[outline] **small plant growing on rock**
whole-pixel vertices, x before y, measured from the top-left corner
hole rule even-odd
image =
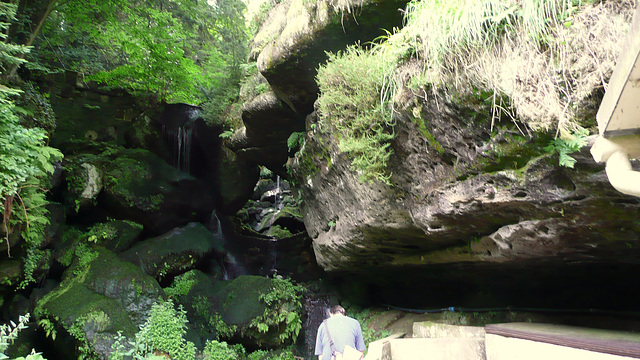
[[[7,349],[17,338],[20,332],[21,331],[27,328],[27,323],[29,322],[30,314],[27,313],[26,315],[20,316],[17,324],[12,321],[7,325],[7,324],[0,325],[0,360],[9,359],[9,358],[5,353]],[[24,357],[20,357],[14,360],[47,360],[42,357],[41,353],[37,353],[33,348],[31,353]]]
[[[234,360],[240,357],[238,353],[235,349],[231,347],[225,342],[211,341],[207,341],[207,342],[203,351],[203,360]]]
[[[173,302],[170,298],[169,300],[158,302],[153,305],[148,319],[135,336],[135,340],[126,344],[126,338],[120,334],[118,339],[113,346],[114,351],[109,359],[112,360],[121,360],[126,358],[141,359],[151,359],[153,355],[166,354],[170,358],[176,360],[195,360],[196,349],[194,344],[184,339],[188,321],[186,317],[186,313],[182,307],[176,310]],[[155,356],[159,359],[167,357]]]
[[[251,326],[257,328],[260,332],[265,333],[272,329],[279,329],[280,333],[278,337],[280,343],[284,343],[290,340],[294,340],[297,336],[302,327],[301,312],[302,308],[301,295],[304,289],[302,286],[296,285],[289,279],[277,275],[273,278],[271,291],[263,294],[258,298],[266,304],[264,313],[252,321]]]

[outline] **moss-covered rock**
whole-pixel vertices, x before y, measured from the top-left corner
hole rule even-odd
[[[0,262],[0,288],[6,288],[10,292],[21,281],[22,275],[21,266],[21,260],[14,258],[9,258],[7,259],[3,259]]]
[[[208,229],[199,223],[190,223],[184,227],[176,228],[160,236],[140,242],[119,256],[124,259],[140,266],[145,273],[159,279],[169,276],[173,276],[193,268],[215,249],[223,251],[221,239],[215,238]]]
[[[92,154],[83,154],[65,159],[64,164],[64,174],[66,187],[64,191],[64,198],[65,204],[71,213],[77,213],[82,210],[95,206],[97,203],[97,198],[103,187],[102,161],[100,157]]]
[[[295,286],[287,280],[270,278],[258,276],[242,275],[231,281],[215,281],[209,276],[197,270],[192,270],[176,278],[171,287],[164,290],[187,309],[191,329],[190,334],[196,343],[215,338],[239,342],[251,349],[280,347],[294,340],[289,332],[299,325],[301,307],[299,289],[295,290]]]
[[[102,223],[96,223],[90,228],[87,234],[87,241],[94,242],[116,253],[119,253],[129,248],[139,237],[143,229],[143,225],[127,220],[112,220]]]
[[[144,226],[128,220],[112,220],[106,222],[93,224],[89,229],[85,230],[81,228],[72,226],[68,226],[63,230],[60,241],[54,242],[54,257],[57,262],[66,267],[70,266],[74,258],[78,246],[100,246],[116,253],[119,253],[129,248],[139,238]]]
[[[246,159],[238,157],[235,153],[223,146],[221,150],[220,158],[221,162],[216,173],[219,185],[219,189],[220,199],[217,207],[223,213],[228,214],[232,214],[236,212],[246,203],[257,180],[259,175],[258,167],[253,163],[248,162]]]
[[[205,187],[196,179],[177,170],[155,155],[148,151],[139,149],[133,150],[124,149],[104,154],[104,204],[112,214],[117,214],[118,218],[126,217],[142,224],[152,232],[161,233],[194,220],[207,220],[213,208],[212,201]]]
[[[35,312],[37,318],[44,321],[49,327],[68,332],[76,340],[76,347],[81,355],[96,354],[107,358],[118,331],[128,336],[134,336],[138,326],[144,322],[153,303],[164,296],[164,292],[153,278],[145,274],[136,266],[120,259],[111,252],[103,248],[97,247],[92,249],[86,248],[79,253],[72,266],[65,273],[62,283],[38,302]]]

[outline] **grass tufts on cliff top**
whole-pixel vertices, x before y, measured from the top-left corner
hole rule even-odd
[[[339,151],[347,154],[352,161],[352,169],[358,172],[361,181],[365,182],[374,180],[388,184],[390,176],[387,172],[387,162],[391,154],[390,142],[393,138],[393,125],[389,86],[389,74],[393,64],[375,52],[367,51],[359,46],[351,46],[344,51],[329,55],[329,61],[318,69],[317,80],[320,90],[318,101],[318,114],[323,131],[331,131],[337,134]]]
[[[503,114],[535,131],[554,131],[563,138],[569,137],[583,126],[593,126],[593,119],[581,118],[581,108],[594,105],[591,97],[606,85],[629,27],[634,5],[632,0],[587,4],[581,1],[559,0],[516,1],[511,0],[423,0],[412,2],[407,6],[406,25],[401,32],[409,38],[424,66],[423,73],[414,75],[436,88],[444,88],[450,92],[476,87],[493,91],[495,100],[505,96],[509,98],[509,107],[494,101],[494,120]]]

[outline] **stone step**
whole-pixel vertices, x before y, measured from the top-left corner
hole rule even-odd
[[[422,322],[414,322],[413,327],[413,337],[416,338],[484,338],[485,334],[484,327],[474,326],[465,326],[451,325],[426,321]]]
[[[363,360],[371,360],[390,359],[390,348],[389,341],[396,339],[403,338],[405,335],[405,333],[397,333],[386,337],[369,343],[368,348],[367,354]],[[384,357],[386,353],[388,357]]]
[[[413,338],[401,338],[404,334],[396,334],[369,344],[369,350],[365,360],[520,360],[565,360],[569,359],[592,360],[623,360],[640,359],[640,335],[635,333],[548,324],[522,323],[492,324],[485,327],[459,326],[427,322],[420,322],[413,325]]]

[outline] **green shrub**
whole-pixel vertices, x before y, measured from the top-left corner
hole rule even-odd
[[[180,307],[177,311],[174,307],[174,301],[170,300],[157,302],[153,305],[148,319],[135,336],[135,341],[129,343],[129,347],[125,343],[125,339],[122,335],[113,346],[114,351],[110,357],[111,360],[121,360],[128,356],[133,356],[134,359],[147,359],[149,355],[156,353],[165,353],[169,355],[171,359],[178,360],[194,360],[196,351],[195,345],[191,342],[185,340],[184,336],[186,333],[187,323],[186,312]]]
[[[171,286],[163,289],[168,297],[175,298],[187,295],[195,283],[195,274],[192,270],[188,272],[175,277]]]
[[[5,324],[0,325],[0,360],[9,359],[9,358],[5,353],[8,347],[17,339],[20,332],[21,331],[27,328],[27,323],[29,322],[30,314],[28,314],[19,317],[18,324],[15,324],[12,320],[9,325]],[[32,349],[31,353],[24,357],[19,357],[14,360],[45,360],[40,353],[35,352],[35,349]]]
[[[350,46],[345,51],[329,55],[329,62],[318,69],[317,81],[320,89],[318,101],[320,123],[324,131],[335,131],[339,150],[349,155],[352,160],[352,168],[359,172],[361,181],[371,181],[376,180],[388,184],[390,176],[387,170],[387,163],[392,151],[389,143],[394,137],[393,128],[391,96],[389,90],[391,65],[396,63],[384,60],[384,56],[367,51],[358,46]]]
[[[296,151],[302,147],[304,143],[305,139],[305,133],[303,132],[295,132],[291,134],[287,140],[287,144],[289,152]]]
[[[304,287],[295,284],[290,280],[277,275],[272,280],[272,286],[269,292],[260,295],[259,299],[265,303],[266,307],[264,312],[261,316],[257,317],[252,320],[251,326],[257,328],[260,332],[265,333],[272,329],[277,329],[279,333],[278,339],[280,343],[284,343],[288,341],[295,340],[302,327],[301,313],[302,309],[302,305],[301,298]]]
[[[207,342],[203,351],[203,360],[235,360],[239,358],[239,354],[225,342],[211,341],[207,341]]]

